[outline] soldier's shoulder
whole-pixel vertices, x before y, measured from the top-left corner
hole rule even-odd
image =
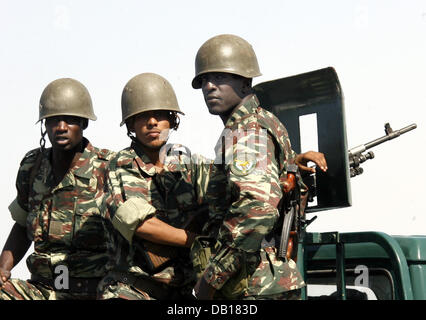
[[[277,118],[270,112],[260,106],[252,106],[244,110],[245,115],[243,115],[239,122],[240,122],[240,126],[248,126],[257,124],[261,126],[267,125],[267,122],[273,121],[271,122],[278,121],[279,123],[279,119]]]
[[[252,129],[259,126],[259,117],[257,113],[252,112],[250,113],[249,113],[240,118],[236,123],[236,127],[239,129]]]
[[[41,152],[40,148],[36,148],[27,152],[21,161],[20,164],[22,166],[26,164],[30,164],[34,163]]]
[[[115,157],[116,153],[117,152],[104,148],[93,147],[96,155],[98,159],[106,161],[109,161]]]
[[[277,116],[276,116],[271,112],[261,107],[258,107],[258,113],[257,111],[258,120],[261,126],[268,130],[272,132],[278,132],[280,136],[281,135],[286,135],[287,137],[288,133],[287,130],[284,125]]]
[[[277,117],[271,112],[261,107],[258,107],[257,111],[258,117],[267,121],[272,124],[273,123],[279,124],[283,125],[282,124],[278,117]]]
[[[131,167],[134,159],[136,155],[135,151],[130,147],[121,150],[115,153],[113,157],[111,158],[110,163],[110,169],[114,169],[120,167]]]

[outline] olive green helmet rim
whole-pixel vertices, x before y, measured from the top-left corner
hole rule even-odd
[[[97,119],[96,115],[94,115],[90,117],[84,117],[80,114],[69,112],[58,112],[60,113],[55,113],[44,116],[39,119],[35,124],[39,123],[41,121],[51,117],[60,116],[75,116],[84,119],[93,120],[91,121],[96,121]]]
[[[250,77],[248,77],[241,73],[233,71],[235,70],[231,70],[221,69],[217,68],[217,69],[206,70],[201,72],[197,74],[192,81],[192,87],[195,89],[199,89],[202,87],[201,80],[201,76],[202,76],[209,73],[226,73],[240,76],[249,79],[251,79],[255,77],[262,76],[260,72],[257,74]]]
[[[124,119],[121,121],[120,126],[120,127],[124,125],[127,121],[128,120],[134,116],[145,112],[154,111],[166,111],[175,112],[184,115],[186,114],[181,111],[174,109],[176,108],[168,107],[159,107],[157,108],[152,108],[141,111],[137,111],[130,114]]]

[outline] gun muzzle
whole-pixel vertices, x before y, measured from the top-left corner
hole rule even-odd
[[[417,125],[416,124],[412,124],[410,125],[405,127],[397,131],[400,131],[400,134],[403,134],[409,131],[413,130],[417,128]]]

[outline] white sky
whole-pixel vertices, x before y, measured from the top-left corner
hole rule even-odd
[[[121,120],[120,98],[125,83],[135,75],[144,72],[155,72],[167,78],[175,89],[181,108],[187,114],[182,118],[180,130],[173,134],[171,141],[185,144],[193,151],[212,157],[214,144],[222,128],[220,118],[208,114],[200,91],[191,88],[196,51],[206,40],[218,34],[231,33],[245,38],[255,49],[263,76],[254,79],[254,84],[332,66],[337,72],[344,93],[348,147],[353,147],[384,135],[383,124],[389,122],[394,130],[416,122],[419,128],[374,149],[376,158],[363,164],[364,174],[351,180],[353,207],[320,213],[308,231],[381,231],[391,234],[426,234],[426,211],[422,200],[425,191],[426,173],[422,166],[425,158],[426,56],[426,1],[336,1],[254,1],[250,0],[232,1],[82,1],[78,0],[38,1],[0,0],[0,95],[3,108],[1,129],[3,155],[0,159],[2,171],[1,188],[3,213],[0,217],[0,250],[4,244],[13,223],[7,208],[16,195],[15,181],[19,163],[26,152],[39,146],[40,126],[34,124],[38,118],[38,104],[41,93],[47,84],[57,78],[70,77],[79,80],[89,89],[98,120],[90,123],[85,135],[96,146],[119,150],[130,144],[124,128],[118,127]],[[13,271],[12,277],[26,278],[30,275],[23,260]]]

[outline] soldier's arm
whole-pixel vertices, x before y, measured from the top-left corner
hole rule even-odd
[[[143,221],[137,229],[135,235],[139,237],[150,241],[156,243],[175,246],[187,247],[191,247],[196,235],[196,234],[187,230],[174,227],[157,218],[154,216]],[[197,198],[196,201],[200,204],[204,202],[204,196],[206,192],[211,164],[213,161],[200,155],[195,154],[190,157],[186,156],[181,158],[180,160],[174,159],[180,165],[188,165],[191,170],[191,180],[193,184]]]
[[[148,188],[145,181],[130,166],[126,169],[116,167],[112,161],[107,171],[106,185],[107,187],[106,195],[107,217],[111,222],[115,229],[119,231],[123,237],[132,243],[134,235],[141,238],[157,243],[178,246],[190,246],[193,240],[193,235],[185,230],[176,228],[156,218],[155,216],[157,212],[156,208],[149,203],[145,196]]]
[[[308,171],[314,173],[315,173],[315,168],[313,167],[308,167],[307,164],[311,161],[315,163],[322,171],[326,172],[328,168],[327,165],[326,159],[323,153],[319,152],[311,151],[307,151],[307,152],[295,155],[295,163],[299,166],[299,170]]]
[[[32,241],[27,238],[26,232],[26,228],[17,224],[16,222],[12,228],[4,247],[0,256],[0,288],[9,278],[11,273],[10,272],[13,268],[15,266],[19,263],[26,253],[31,244]]]
[[[135,235],[146,240],[148,240],[155,243],[174,246],[187,247],[191,246],[195,238],[195,234],[180,228],[176,228],[170,225],[155,217],[153,217],[143,221],[139,227],[135,230]]]
[[[35,174],[38,167],[34,167],[38,153],[33,150],[26,154],[23,160],[21,161],[16,180],[17,196],[8,208],[15,223],[12,228],[0,256],[0,287],[10,276],[10,272],[22,259],[28,250],[32,242],[27,236],[26,221],[29,209],[28,198],[31,186],[30,186],[32,178],[30,178],[31,174]]]
[[[282,192],[279,183],[278,167],[275,156],[275,148],[273,140],[269,137],[263,140],[257,137],[251,141],[266,141],[266,146],[258,145],[254,148],[250,146],[237,147],[232,151],[234,155],[230,173],[230,181],[236,185],[234,189],[239,190],[238,197],[229,208],[219,232],[218,240],[221,246],[205,271],[201,281],[206,281],[212,288],[219,289],[232,277],[238,273],[244,261],[244,255],[259,251],[264,236],[271,232],[279,216],[277,206],[282,196]],[[244,152],[252,155],[255,167],[245,172],[241,164],[246,165],[249,169],[252,164],[242,161],[238,168],[239,153],[244,154]]]

